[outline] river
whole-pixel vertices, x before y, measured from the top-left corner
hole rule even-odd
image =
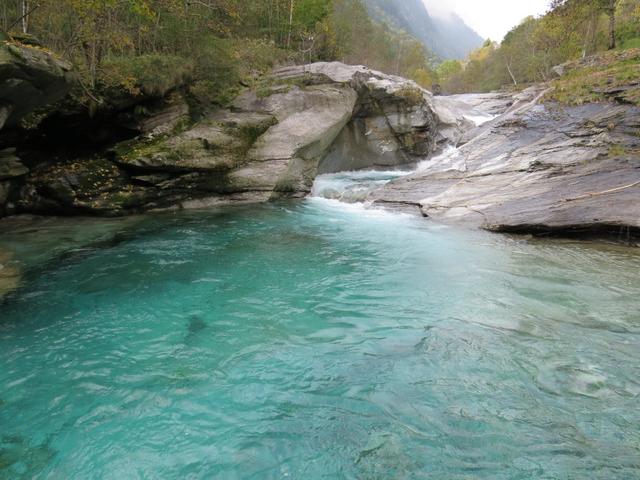
[[[151,215],[121,227],[118,236],[26,265],[26,281],[0,305],[0,479],[62,479],[212,479],[351,478],[366,479],[640,479],[640,253],[614,245],[504,236],[437,225],[414,215],[379,210],[362,203],[367,191],[399,175],[395,171],[320,176],[311,199],[219,210]],[[34,258],[50,247],[35,230],[18,240],[7,233],[0,235],[0,245],[11,245],[22,258]]]

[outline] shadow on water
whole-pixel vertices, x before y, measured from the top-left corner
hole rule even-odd
[[[52,460],[56,456],[56,452],[46,441],[43,445],[32,446],[28,440],[22,436],[12,435],[4,435],[0,437],[0,480],[14,480],[22,478],[32,478],[33,472],[41,472]]]

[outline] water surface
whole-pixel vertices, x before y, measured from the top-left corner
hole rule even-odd
[[[111,244],[82,249],[30,272],[27,283],[0,306],[0,478],[165,479],[321,479],[640,479],[640,255],[630,249],[569,242],[534,241],[442,227],[416,217],[388,213],[315,197],[304,202],[148,217]]]

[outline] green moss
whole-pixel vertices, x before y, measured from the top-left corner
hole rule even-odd
[[[227,106],[238,94],[242,90],[242,86],[256,87],[260,82],[262,77],[276,64],[284,61],[288,53],[266,41],[247,39],[223,39],[211,36],[202,40],[192,53],[195,63],[195,81],[189,88],[192,100],[194,111],[205,110],[207,106]]]
[[[249,148],[253,146],[255,143],[269,128],[277,123],[277,119],[271,117],[269,120],[256,124],[250,124],[241,126],[238,130],[236,134],[240,139],[244,145],[245,145]]]
[[[296,87],[299,88],[304,88],[312,85],[316,85],[323,81],[317,76],[315,76],[310,73],[305,73],[307,74],[286,79],[279,79],[268,76],[261,77],[255,84],[254,87],[256,94],[259,98],[266,98],[272,95],[287,93]]]
[[[166,143],[167,135],[159,136],[150,139],[146,139],[142,140],[138,138],[120,143],[113,148],[116,157],[126,162],[127,161],[153,154],[162,150],[162,146]]]
[[[396,95],[402,98],[410,103],[410,104],[415,105],[419,104],[424,101],[423,94],[421,90],[415,87],[410,86],[406,85],[396,92]]]
[[[634,38],[626,39],[621,42],[620,48],[625,49],[629,49],[633,48],[636,49],[640,49],[640,37],[636,37]]]
[[[553,89],[544,99],[548,101],[554,101],[568,105],[579,105],[607,101],[614,99],[640,106],[640,85],[636,84],[640,76],[640,51],[626,51],[605,54],[592,60],[590,66],[573,66],[565,76],[553,82]]]
[[[609,155],[615,157],[619,157],[623,156],[627,154],[627,150],[624,146],[620,145],[612,145],[609,150]]]

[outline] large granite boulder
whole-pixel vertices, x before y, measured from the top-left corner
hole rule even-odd
[[[467,144],[422,164],[416,173],[393,182],[372,194],[371,199],[381,204],[416,205],[425,216],[441,221],[481,227],[495,231],[560,233],[587,232],[627,235],[631,230],[640,228],[640,117],[640,107],[607,102],[571,107],[542,102],[544,91],[537,90],[527,91],[528,101],[521,96],[507,113],[470,133]]]
[[[406,79],[377,72],[362,66],[351,66],[336,62],[320,62],[308,65],[283,68],[275,71],[272,80],[275,84],[282,82],[293,84],[309,83],[320,84],[329,82],[343,86],[356,92],[357,98],[351,117],[319,164],[319,173],[323,173],[377,167],[395,167],[415,163],[417,159],[430,154],[436,149],[436,127],[438,122],[433,110],[433,96],[414,82]]]
[[[23,210],[115,214],[160,208],[205,206],[222,203],[257,202],[284,197],[299,197],[308,194],[318,173],[338,170],[403,165],[414,162],[435,152],[438,120],[433,111],[433,96],[413,82],[360,67],[349,66],[339,63],[319,63],[277,70],[258,87],[244,92],[235,100],[230,108],[214,112],[191,127],[175,124],[174,131],[158,130],[154,122],[136,127],[146,135],[116,146],[110,158],[75,161],[37,169],[28,177],[22,190],[20,205]],[[177,118],[184,112],[178,104],[159,117]],[[105,177],[95,178],[96,161]]]

